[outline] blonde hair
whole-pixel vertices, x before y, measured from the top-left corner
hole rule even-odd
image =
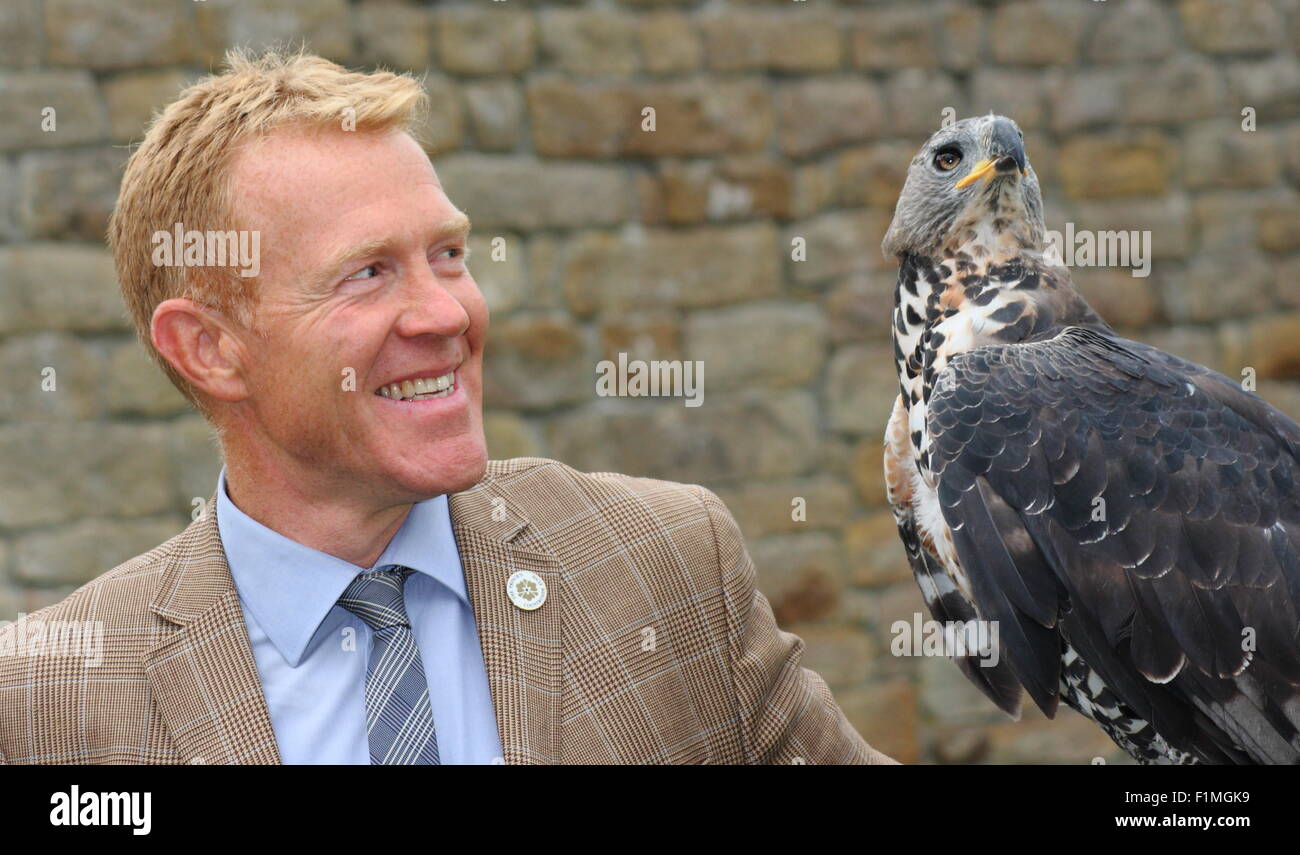
[[[209,414],[196,391],[153,346],[150,329],[153,311],[164,300],[181,297],[215,308],[251,330],[257,301],[253,277],[242,277],[235,267],[162,267],[153,262],[153,235],[182,222],[186,231],[227,231],[239,228],[230,193],[230,163],[235,147],[285,125],[377,131],[400,129],[411,133],[429,100],[421,83],[408,74],[351,72],[318,56],[275,49],[254,56],[236,48],[227,53],[221,73],[208,76],[186,89],[152,120],[144,138],[127,163],[117,202],[109,223],[108,238],[124,300],[144,348],[172,382],[205,416]]]

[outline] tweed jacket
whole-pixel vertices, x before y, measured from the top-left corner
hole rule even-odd
[[[506,764],[603,763],[893,763],[869,746],[847,721],[822,678],[800,665],[803,640],[778,628],[768,602],[755,586],[755,573],[737,525],[718,497],[703,487],[607,473],[584,474],[553,460],[524,458],[492,462],[478,485],[450,497],[450,513],[476,623]],[[239,601],[218,533],[214,495],[207,511],[178,535],[87,583],[64,600],[0,629],[0,639],[34,620],[103,622],[102,653],[94,667],[67,655],[0,655],[0,762],[31,764],[279,764],[280,758]],[[504,586],[517,569],[540,574],[549,593],[542,607],[530,611],[513,606]]]

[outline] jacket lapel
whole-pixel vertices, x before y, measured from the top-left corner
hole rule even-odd
[[[144,665],[158,709],[186,763],[276,764],[281,762],[241,607],[220,540],[214,492],[203,515],[183,532],[177,546],[164,560],[162,579],[149,610],[176,627],[145,654]],[[506,764],[548,764],[562,762],[559,740],[562,639],[562,567],[556,556],[528,544],[529,521],[497,482],[487,479],[474,487],[449,497],[450,513],[476,623]],[[518,570],[532,570],[547,584],[547,598],[542,606],[529,612],[513,605],[505,589],[508,578]]]
[[[488,478],[467,491],[450,496],[450,514],[477,627],[506,764],[550,764],[562,762],[559,739],[561,689],[562,619],[562,566],[553,554],[528,545],[529,521],[499,483]],[[520,569],[537,573],[546,585],[547,598],[540,607],[530,611],[514,606],[507,593],[507,580]]]
[[[199,764],[277,764],[281,762],[241,607],[221,543],[216,518],[216,496],[214,492],[203,515],[184,531],[178,544],[164,561],[161,583],[149,610],[176,627],[163,635],[144,657],[144,668],[152,686],[155,703],[185,762]]]

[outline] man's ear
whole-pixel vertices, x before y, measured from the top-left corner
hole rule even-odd
[[[154,346],[179,374],[200,391],[214,399],[233,403],[245,399],[250,393],[244,377],[244,366],[247,362],[248,352],[229,320],[220,312],[184,298],[174,298],[163,301],[155,308],[151,321],[151,338]]]

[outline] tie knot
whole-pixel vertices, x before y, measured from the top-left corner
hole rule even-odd
[[[403,595],[404,581],[414,571],[409,568],[396,567],[391,569],[360,573],[350,584],[339,599],[338,604],[363,620],[375,631],[395,626],[409,626]]]

